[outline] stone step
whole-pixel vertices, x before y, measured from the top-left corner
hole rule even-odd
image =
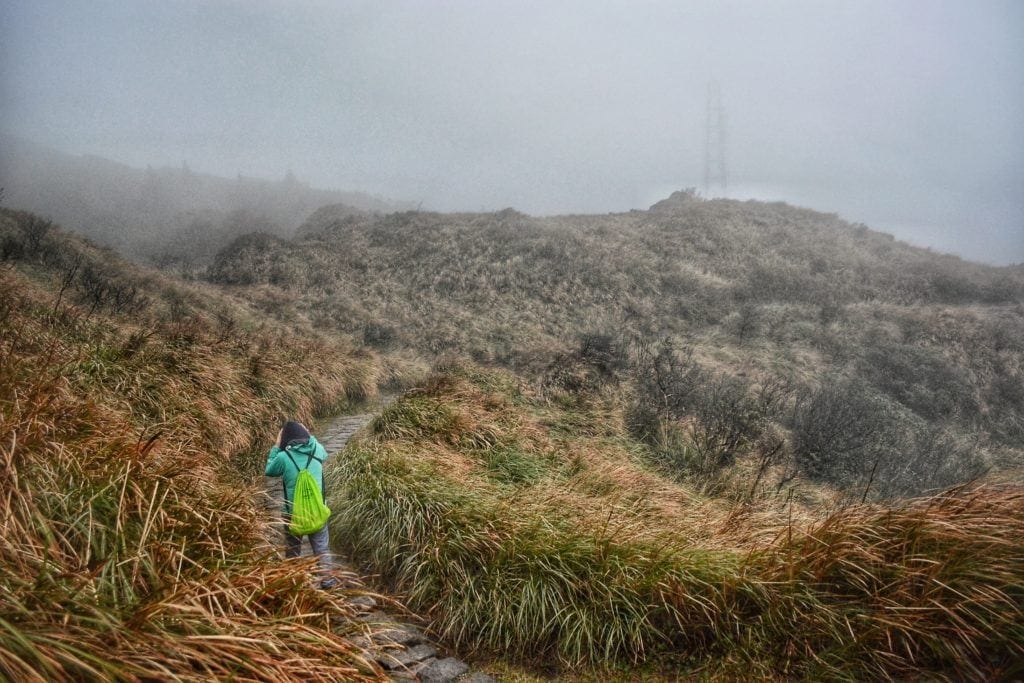
[[[465,663],[452,657],[448,657],[443,659],[436,659],[427,663],[424,667],[420,669],[416,672],[420,680],[424,683],[449,683],[456,680],[463,674],[469,671],[469,666]]]
[[[422,643],[403,650],[393,651],[386,651],[378,653],[375,658],[382,667],[388,670],[400,668],[407,668],[418,663],[435,657],[437,653],[437,649],[427,643]]]

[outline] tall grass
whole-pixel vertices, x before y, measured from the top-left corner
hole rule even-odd
[[[32,279],[7,265],[0,278],[0,678],[11,680],[378,680],[380,670],[342,636],[358,628],[343,596],[314,589],[305,562],[282,562],[267,541],[268,531],[254,484],[255,447],[269,440],[283,415],[308,415],[347,396],[373,390],[373,358],[360,358],[300,331],[268,337],[252,329],[230,329],[204,313],[204,293],[192,294],[200,304],[173,317],[160,317],[159,306],[168,292],[150,283],[151,307],[129,317],[84,309],[56,299],[47,263],[35,263]]]
[[[559,423],[552,405],[501,399],[467,373],[455,372],[391,406],[374,424],[372,432],[350,448],[333,473],[334,541],[345,545],[406,595],[411,606],[430,613],[434,627],[453,642],[533,663],[586,664],[676,662],[676,666],[728,676],[850,678],[926,675],[937,679],[1004,675],[1024,656],[1024,494],[1018,489],[960,490],[894,507],[862,506],[843,508],[818,521],[779,524],[779,515],[737,515],[647,471],[612,439],[548,436],[542,425]],[[534,477],[512,480],[495,476],[488,457],[511,448],[533,464]]]
[[[833,675],[855,663],[860,676],[910,676],[926,671],[942,677],[980,679],[1021,674],[1024,653],[1024,493],[1019,486],[953,490],[896,507],[856,506],[840,510],[792,537],[785,536],[758,557],[758,579],[780,587],[749,629],[751,642],[760,641],[761,651],[804,654],[809,672]]]

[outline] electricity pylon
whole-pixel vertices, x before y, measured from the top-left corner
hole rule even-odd
[[[704,181],[705,194],[710,195],[713,188],[718,188],[723,195],[727,192],[728,186],[726,159],[726,117],[719,84],[715,82],[709,82],[707,88],[706,129],[705,150]]]

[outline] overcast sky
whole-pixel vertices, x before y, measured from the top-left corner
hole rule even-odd
[[[532,214],[617,211],[645,207],[676,189],[703,184],[706,85],[718,81],[726,114],[729,197],[778,199],[834,213],[918,244],[995,263],[1024,262],[1024,1],[746,1],[642,2],[638,0],[395,2],[208,0],[107,1],[5,0],[0,7],[0,129],[74,154],[97,154],[137,166],[187,164],[198,172],[280,178],[289,170],[316,186],[369,191],[440,210],[516,208]]]

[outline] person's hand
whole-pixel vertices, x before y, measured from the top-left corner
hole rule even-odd
[[[281,440],[283,433],[283,429],[284,428],[280,429],[275,442],[278,446],[278,447],[282,447]]]

